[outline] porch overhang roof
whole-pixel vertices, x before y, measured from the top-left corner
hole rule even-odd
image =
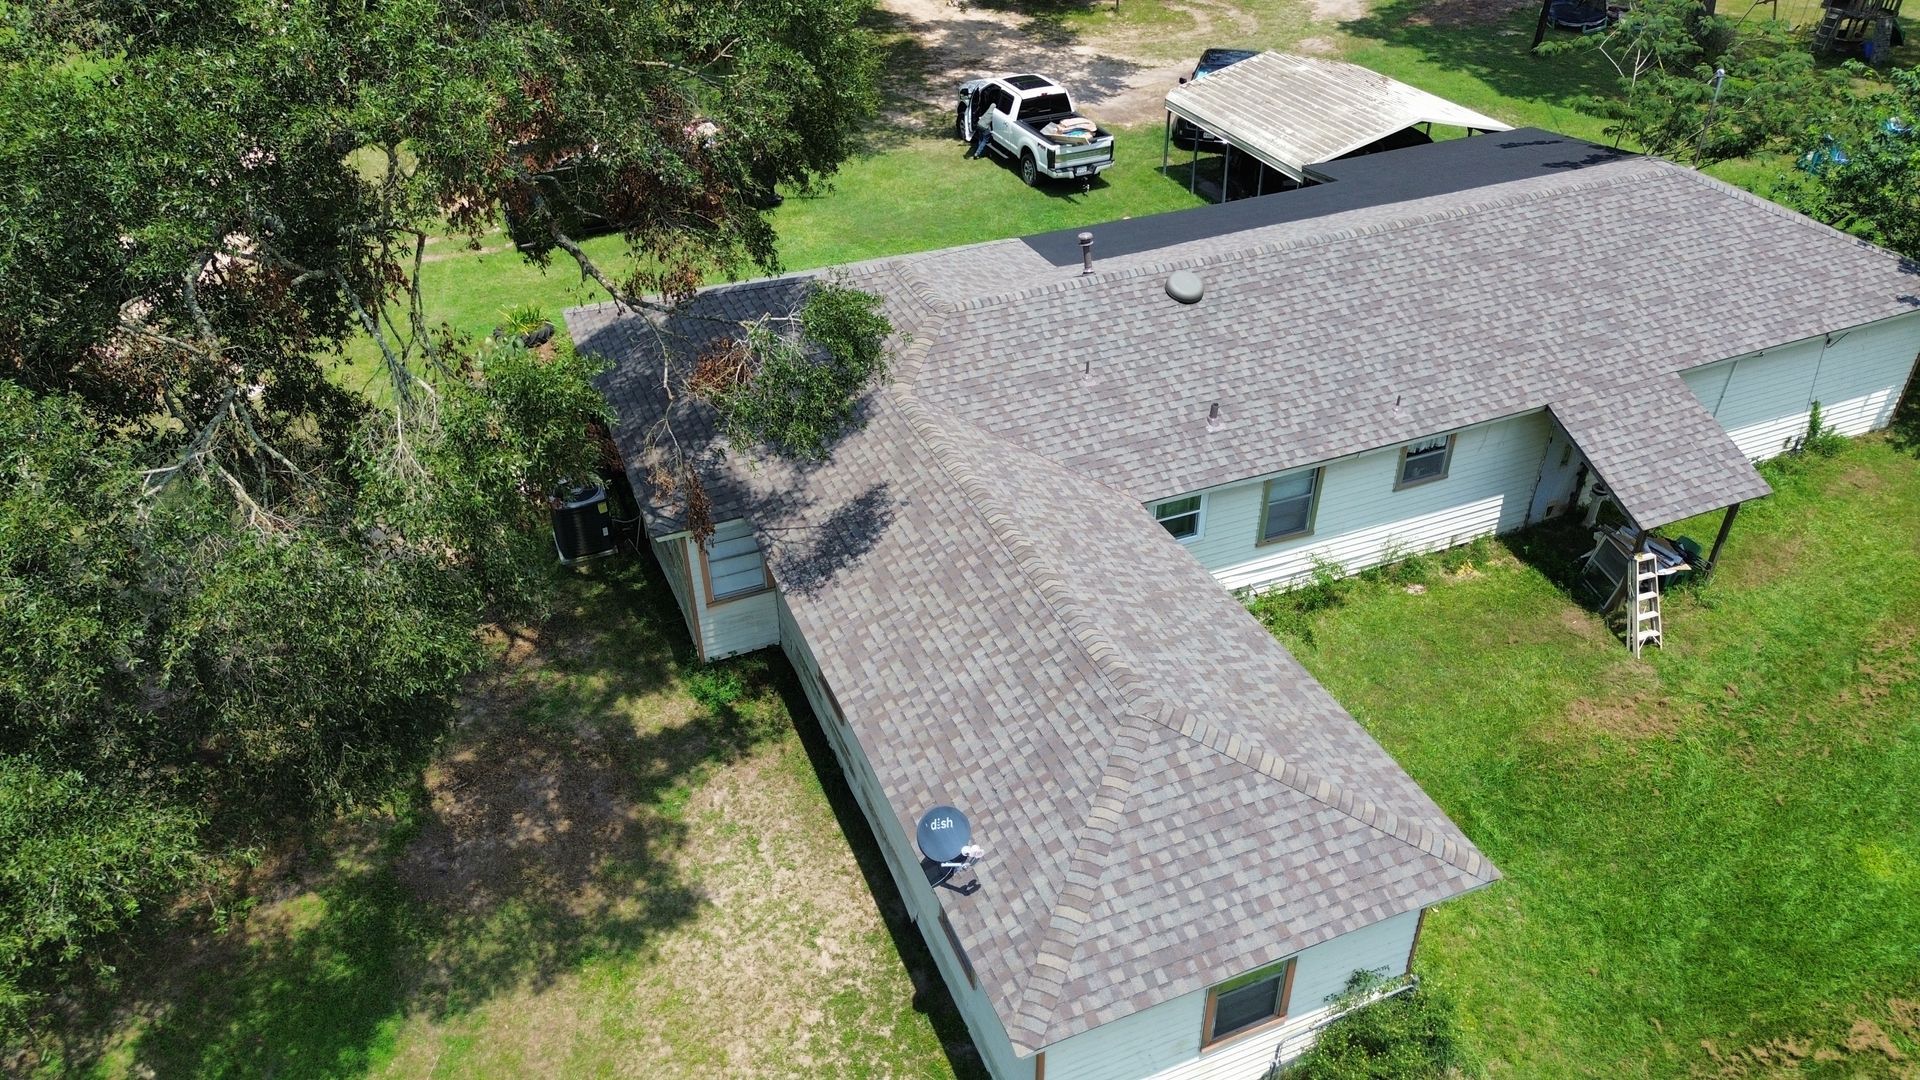
[[[1630,385],[1587,387],[1551,402],[1552,412],[1637,528],[1652,530],[1692,516],[1767,495],[1772,489],[1677,374]]]

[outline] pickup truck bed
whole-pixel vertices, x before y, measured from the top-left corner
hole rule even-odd
[[[1043,142],[1063,147],[1084,145],[1075,143],[1059,143],[1044,134],[1043,129],[1048,125],[1056,121],[1069,118],[1066,116],[1053,116],[1035,120],[1019,119],[1017,123]],[[1094,141],[1111,138],[1111,133],[1105,129],[1096,126],[1094,137]]]

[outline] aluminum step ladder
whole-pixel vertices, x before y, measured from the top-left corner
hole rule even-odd
[[[1648,643],[1664,650],[1657,555],[1648,551],[1633,553],[1632,578],[1632,605],[1629,612],[1629,641],[1633,655],[1638,658]]]

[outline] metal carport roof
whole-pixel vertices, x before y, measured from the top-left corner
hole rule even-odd
[[[1308,181],[1310,167],[1342,156],[1416,124],[1433,123],[1485,131],[1510,131],[1510,125],[1354,64],[1268,51],[1197,79],[1170,92],[1165,99],[1167,111],[1202,128],[1298,181]]]

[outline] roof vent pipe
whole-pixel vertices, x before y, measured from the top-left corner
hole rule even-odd
[[[1204,294],[1204,285],[1202,279],[1196,274],[1187,270],[1178,270],[1168,277],[1165,286],[1166,293],[1178,302],[1184,304],[1198,303]]]
[[[1210,407],[1207,420],[1207,427],[1209,431],[1217,431],[1221,425],[1221,421],[1220,417],[1221,411],[1220,406],[1218,402],[1213,402]]]
[[[1092,252],[1093,238],[1092,232],[1080,232],[1077,238],[1081,251],[1083,263],[1082,275],[1093,274]]]

